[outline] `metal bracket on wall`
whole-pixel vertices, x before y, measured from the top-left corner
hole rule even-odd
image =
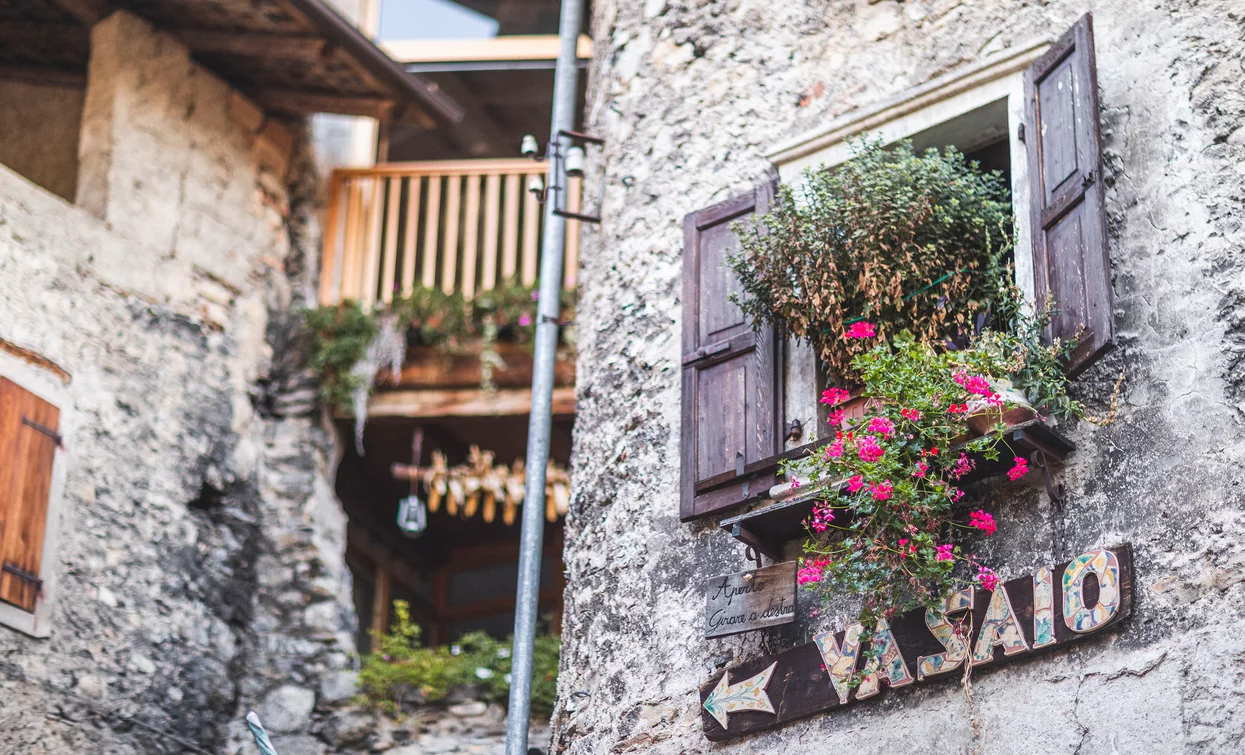
[[[1034,464],[1042,471],[1046,490],[1049,498],[1057,511],[1062,511],[1066,498],[1066,492],[1062,483],[1055,482],[1049,461],[1042,451],[1038,450],[1033,453]]]
[[[755,567],[759,570],[763,567],[762,557],[760,552],[754,545],[748,545],[745,550],[745,555],[746,559],[755,563]]]
[[[6,562],[0,569],[4,573],[9,573],[18,579],[33,585],[38,590],[42,589],[43,582],[38,576],[23,569],[14,564]]]

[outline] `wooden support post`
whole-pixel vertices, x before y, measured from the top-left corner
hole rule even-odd
[[[374,587],[371,626],[374,635],[387,633],[388,628],[388,620],[391,601],[391,588],[390,575],[384,564],[378,564],[376,569]]]

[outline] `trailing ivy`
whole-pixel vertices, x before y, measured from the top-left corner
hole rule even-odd
[[[360,378],[352,373],[353,368],[366,354],[369,346],[378,333],[378,325],[374,315],[365,311],[357,303],[348,301],[338,305],[305,310],[306,324],[311,337],[311,353],[309,367],[319,380],[321,398],[330,405],[339,408],[350,407],[352,393],[359,386]]]
[[[422,701],[435,702],[444,699],[454,687],[472,685],[477,699],[505,704],[509,694],[511,665],[511,640],[503,642],[481,632],[468,633],[453,645],[430,648],[420,645],[420,627],[410,620],[409,605],[403,601],[394,601],[394,623],[389,633],[376,636],[377,650],[363,658],[359,679],[362,698],[367,704],[393,715],[401,714],[404,704]],[[548,717],[552,712],[555,700],[560,648],[559,638],[554,635],[539,635],[536,639],[533,667],[532,712]]]
[[[937,344],[972,329],[975,316],[988,310],[996,295],[997,271],[1011,253],[1011,210],[1008,190],[999,172],[985,173],[953,148],[915,153],[910,141],[887,147],[878,142],[857,142],[857,156],[840,166],[805,171],[805,183],[797,189],[780,187],[769,213],[735,226],[742,246],[729,262],[741,281],[745,295],[732,297],[757,325],[781,322],[793,335],[812,344],[836,382],[859,383],[860,374],[851,361],[869,348],[865,343],[843,343],[852,325],[867,318],[883,340],[906,329],[922,343]]]

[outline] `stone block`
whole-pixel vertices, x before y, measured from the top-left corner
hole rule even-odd
[[[271,692],[265,697],[258,712],[262,723],[270,732],[289,733],[304,731],[308,727],[315,702],[315,694],[312,690],[297,686],[286,684]]]
[[[327,745],[311,735],[286,735],[271,737],[274,750],[280,755],[325,755],[329,752]]]
[[[341,747],[360,744],[376,731],[376,722],[374,716],[355,710],[346,709],[335,713],[326,720],[322,728],[322,736],[335,747]]]
[[[319,690],[319,703],[323,706],[330,706],[346,702],[358,694],[358,676],[357,672],[346,670],[340,670],[327,675],[321,682]]]

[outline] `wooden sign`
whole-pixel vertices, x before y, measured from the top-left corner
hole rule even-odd
[[[1131,614],[1133,599],[1133,568],[1131,546],[1089,551],[1062,565],[1040,568],[1030,575],[1011,580],[992,591],[969,587],[948,596],[939,613],[919,609],[897,616],[889,625],[883,619],[874,633],[871,647],[878,657],[865,663],[861,624],[852,624],[845,630],[817,635],[811,643],[742,664],[715,676],[701,688],[702,720],[708,740],[721,740],[774,727],[806,716],[876,697],[883,691],[937,678],[960,678],[965,661],[984,670],[1079,640],[1121,622]],[[867,672],[859,686],[850,686],[849,680],[858,670]]]
[[[706,600],[706,619],[705,634],[707,638],[720,637],[795,622],[797,562],[790,561],[756,570],[713,578],[705,582]]]

